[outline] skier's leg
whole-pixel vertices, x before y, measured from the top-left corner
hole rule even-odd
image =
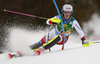
[[[61,33],[61,40],[56,44],[59,45],[63,45],[63,35]],[[65,44],[68,40],[69,36],[65,36],[65,42],[64,42]]]
[[[63,43],[63,36],[61,35],[57,35],[47,43],[46,43],[42,45],[44,46],[39,48],[35,51],[36,55],[40,55],[41,54],[41,50],[42,51],[49,49],[55,45],[55,44],[62,45]],[[66,36],[65,39],[65,44],[67,42],[68,38],[68,36]]]
[[[46,35],[37,43],[34,44],[30,46],[31,49],[35,51],[36,50],[44,44],[49,42],[48,41],[54,37],[56,35],[49,36],[54,33],[54,29],[51,31]],[[49,33],[50,33],[50,34],[49,35]]]
[[[60,41],[60,39],[59,35],[56,35],[55,33],[55,29],[54,29],[51,31],[45,36],[36,44],[31,45],[30,48],[35,51],[36,54],[39,55],[40,55],[41,51],[46,50],[44,49],[49,49],[53,46],[58,42]],[[48,41],[48,42],[47,43],[47,41]],[[44,47],[41,47],[42,46]]]
[[[43,48],[45,49],[49,49],[60,41],[61,39],[59,35],[56,36],[47,43],[43,44]]]
[[[56,44],[61,45],[63,44],[63,35],[61,34],[54,37],[54,38],[47,43],[43,44],[44,48],[43,46],[44,49],[49,49]],[[66,36],[65,39],[65,44],[67,42],[68,38],[68,36]]]
[[[43,44],[43,47],[38,48],[35,52],[36,55],[40,55],[41,54],[41,50],[42,51],[49,49],[60,41],[60,39],[61,39],[59,35],[57,35],[47,43]]]

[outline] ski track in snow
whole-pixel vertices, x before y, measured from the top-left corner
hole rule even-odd
[[[0,64],[100,64],[100,50],[99,52],[100,47],[100,43],[92,44],[88,47],[83,47],[80,39],[79,35],[72,35],[70,36],[68,41],[65,45],[65,49],[63,51],[61,50],[62,46],[57,45],[51,48],[51,52],[50,52],[47,50],[43,52],[40,56],[34,56],[34,53],[31,49],[30,51],[29,45],[34,44],[34,43],[39,41],[48,31],[49,30],[33,31],[35,30],[31,31],[24,29],[22,29],[15,27],[9,32],[9,40],[8,44],[9,48],[11,51],[7,50],[3,51],[6,53],[0,54]],[[84,26],[88,25],[88,27],[89,29],[93,27],[91,27],[92,22],[94,22],[96,18],[97,22],[96,20],[96,25],[99,26],[99,20],[99,16],[98,18],[97,14],[94,14],[91,20],[86,24]],[[8,53],[14,53],[19,50],[23,53],[23,56],[21,57],[10,59],[9,60]],[[100,34],[98,30],[98,32],[96,31],[100,28],[100,27],[98,27],[98,29],[96,28],[94,33],[91,37],[95,36],[93,35],[98,35]],[[86,30],[86,27],[84,27],[85,32],[86,31],[88,30],[88,29]],[[93,38],[89,38],[87,39],[93,40]]]

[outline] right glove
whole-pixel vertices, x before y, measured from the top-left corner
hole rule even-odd
[[[60,23],[62,21],[58,18],[51,18],[53,19],[48,19],[48,20],[53,22],[54,23]]]

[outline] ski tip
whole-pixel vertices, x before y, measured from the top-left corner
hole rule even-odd
[[[12,59],[12,55],[10,54],[8,54],[9,58]]]

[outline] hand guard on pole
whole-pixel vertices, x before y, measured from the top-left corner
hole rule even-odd
[[[85,47],[87,47],[91,44],[93,44],[93,42],[90,42],[84,39],[83,41],[82,39],[82,45]]]

